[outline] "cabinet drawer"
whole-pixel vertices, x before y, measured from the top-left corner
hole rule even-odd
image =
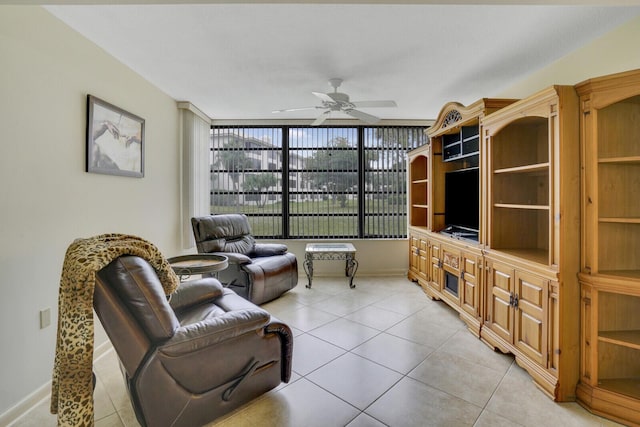
[[[442,254],[443,254],[442,258],[444,266],[448,271],[452,271],[459,272],[460,266],[460,251],[446,247],[443,247]]]

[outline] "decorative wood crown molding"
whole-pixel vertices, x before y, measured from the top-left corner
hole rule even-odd
[[[444,128],[448,127],[462,120],[462,115],[459,111],[454,109],[454,110],[449,111],[444,118],[441,127]]]
[[[457,102],[450,102],[444,105],[439,114],[432,127],[427,130],[427,133],[430,138],[452,132],[456,127],[465,126],[476,124],[485,116],[515,102],[517,100],[509,99],[499,99],[483,98],[467,106]]]

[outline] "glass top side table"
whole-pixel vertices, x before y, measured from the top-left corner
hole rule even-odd
[[[179,277],[181,281],[188,279],[192,275],[215,273],[225,269],[228,267],[228,259],[226,256],[213,254],[192,254],[168,258],[167,260],[174,271]]]
[[[354,245],[350,243],[312,243],[306,245],[305,252],[305,260],[303,264],[308,280],[307,288],[311,288],[313,276],[313,264],[314,260],[345,260],[345,276],[349,278],[349,284],[350,288],[354,288],[353,279],[356,273],[358,266],[357,260],[355,259],[356,249]]]

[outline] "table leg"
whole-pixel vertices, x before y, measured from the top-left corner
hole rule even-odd
[[[355,284],[354,286],[353,281],[355,275],[358,268],[358,262],[354,257],[353,255],[347,255],[346,268],[347,277],[349,277],[349,284],[350,288],[355,288]]]
[[[310,288],[312,287],[313,267],[313,260],[312,256],[307,256],[303,264],[304,269],[308,279],[308,283],[306,287],[306,288]]]

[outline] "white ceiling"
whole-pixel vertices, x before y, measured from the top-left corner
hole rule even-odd
[[[451,100],[468,104],[480,98],[495,96],[511,85],[640,14],[640,6],[606,6],[382,4],[288,3],[266,4],[244,3],[216,3],[212,4],[100,5],[52,5],[45,8],[176,100],[190,102],[214,119],[227,120],[301,118],[314,119],[320,111],[273,114],[271,110],[319,105],[321,101],[310,93],[331,91],[327,79],[337,77],[345,79],[340,91],[350,94],[352,101],[383,99],[395,99],[398,108],[362,109],[383,118],[419,120],[434,118],[443,104]],[[332,118],[347,117],[333,112]]]

